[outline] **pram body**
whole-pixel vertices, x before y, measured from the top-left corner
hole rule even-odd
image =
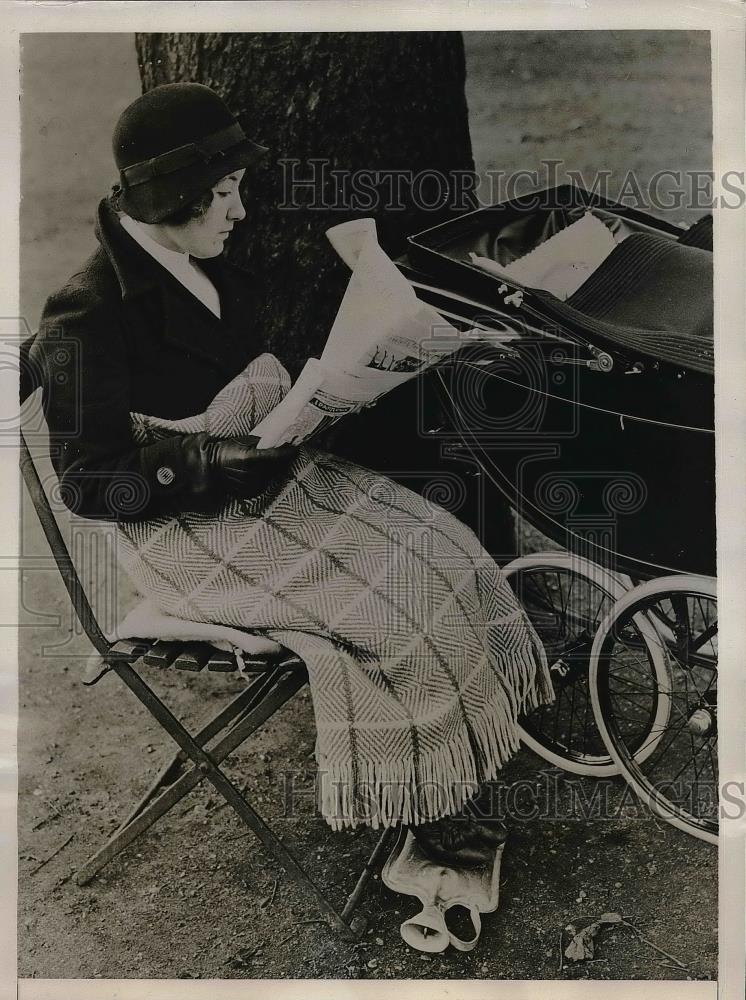
[[[467,451],[483,477],[484,537],[488,536],[490,506],[498,489],[528,523],[566,551],[534,552],[511,561],[504,570],[545,645],[555,690],[555,705],[539,709],[523,720],[523,741],[543,758],[569,771],[601,777],[621,773],[654,812],[686,832],[715,843],[718,830],[717,717],[717,609],[715,579],[715,432],[713,336],[710,311],[711,262],[700,226],[692,232],[569,185],[470,213],[410,237],[408,258],[399,264],[418,295],[462,331],[478,325],[483,330],[437,370],[446,423],[439,431],[444,456]],[[671,239],[696,248],[700,321],[684,332],[676,326],[687,308],[671,309],[674,297],[667,288],[665,321],[632,327],[584,322],[583,315],[546,291],[518,285],[472,264],[471,251],[504,267],[589,211],[618,235],[653,234],[630,245],[654,242],[665,259],[682,256],[664,244]],[[658,305],[658,271],[643,302]],[[629,295],[634,282],[616,288]],[[597,270],[595,284],[609,272]]]
[[[443,435],[468,446],[489,478],[528,521],[554,541],[601,564],[640,578],[671,572],[714,574],[715,558],[714,391],[710,343],[702,345],[704,361],[677,347],[675,338],[651,335],[650,343],[609,340],[585,330],[551,294],[524,289],[517,308],[504,304],[518,288],[470,264],[470,250],[503,263],[529,250],[590,208],[613,230],[648,231],[675,240],[685,231],[650,215],[609,201],[569,184],[466,215],[411,237],[405,271],[421,299],[497,330],[509,312],[518,335],[506,345],[474,344],[461,351],[439,372],[449,425]]]

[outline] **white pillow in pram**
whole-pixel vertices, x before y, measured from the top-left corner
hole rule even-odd
[[[582,218],[563,229],[538,246],[528,254],[505,266],[500,265],[490,259],[470,253],[472,263],[498,276],[508,279],[511,283],[547,291],[564,301],[577,290],[600,265],[617,245],[613,235],[601,220],[587,211]]]

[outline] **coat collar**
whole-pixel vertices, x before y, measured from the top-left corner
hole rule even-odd
[[[95,230],[97,238],[115,273],[120,287],[123,301],[132,301],[143,295],[160,296],[163,304],[163,336],[169,343],[222,369],[230,369],[228,340],[234,324],[247,322],[245,300],[251,284],[250,276],[220,257],[199,262],[216,287],[221,301],[221,318],[217,317],[131,237],[123,228],[109,198],[104,198],[99,205]]]
[[[120,223],[117,214],[108,198],[104,198],[99,204],[95,228],[95,235],[113,268],[120,286],[122,298],[126,299],[157,288],[159,283],[154,260],[125,232]]]

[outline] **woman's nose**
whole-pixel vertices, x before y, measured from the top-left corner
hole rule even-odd
[[[234,221],[240,221],[244,219],[246,215],[246,213],[240,194],[237,192],[235,196],[232,200],[228,215],[229,218]]]

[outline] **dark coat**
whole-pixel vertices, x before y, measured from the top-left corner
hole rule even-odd
[[[267,347],[261,340],[255,289],[250,274],[220,258],[199,262],[218,290],[222,307],[220,320],[128,235],[106,198],[99,205],[96,233],[100,246],[62,289],[48,298],[30,356],[44,387],[44,409],[50,432],[50,451],[65,503],[80,516],[107,519],[141,517],[180,508],[188,499],[190,486],[178,437],[142,447],[133,443],[129,413],[133,411],[171,419],[201,413],[219,390]],[[145,500],[136,510],[115,500],[126,497],[136,477]]]
[[[129,413],[134,412],[174,419],[201,413],[215,396],[252,359],[265,351],[276,353],[263,335],[261,295],[251,274],[220,257],[200,262],[220,293],[221,319],[217,318],[124,231],[106,198],[99,206],[96,233],[100,245],[78,273],[46,302],[40,329],[31,346],[31,365],[44,387],[44,409],[50,432],[50,452],[65,504],[81,517],[131,520],[185,509],[193,503],[189,469],[180,436],[143,446],[133,441]],[[459,455],[442,451],[436,429],[445,424],[432,379],[426,375],[407,384],[364,413],[346,418],[318,444],[344,457],[383,473],[415,491],[442,493],[443,475],[457,478],[466,492],[451,512],[474,528],[492,552],[512,552],[512,522],[504,499],[493,490],[486,531],[483,486]],[[133,493],[145,499],[132,505]]]

